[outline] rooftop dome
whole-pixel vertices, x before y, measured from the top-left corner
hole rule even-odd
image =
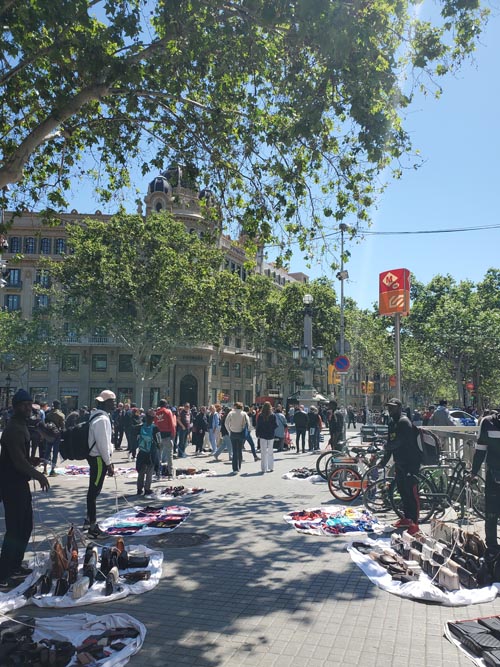
[[[169,181],[163,174],[154,178],[150,183],[148,187],[148,193],[160,192],[164,192],[165,193],[169,191]]]

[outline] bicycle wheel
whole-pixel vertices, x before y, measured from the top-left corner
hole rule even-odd
[[[334,450],[332,451],[323,452],[318,458],[316,462],[316,470],[319,475],[326,481],[330,472],[333,469],[334,461],[347,457],[341,450]]]
[[[330,493],[337,499],[346,502],[351,502],[357,498],[361,492],[361,475],[354,468],[338,467],[331,472],[328,478],[328,485]]]
[[[363,489],[363,503],[367,509],[374,513],[380,513],[390,511],[392,508],[391,499],[392,487],[394,487],[395,482],[394,478],[385,477],[374,482],[368,485],[367,489]]]
[[[431,479],[430,479],[418,473],[414,475],[417,485],[417,492],[420,500],[419,523],[427,523],[433,515],[436,509],[436,496],[438,493]],[[403,518],[404,516],[402,500],[395,483],[392,487],[390,496],[393,509],[399,517]]]
[[[485,480],[479,475],[470,483],[471,498],[472,510],[476,513],[478,517],[484,520],[486,512],[485,509]]]

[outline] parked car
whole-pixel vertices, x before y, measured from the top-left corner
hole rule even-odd
[[[450,416],[454,422],[458,426],[477,426],[478,422],[476,418],[469,414],[461,410],[457,409],[451,409],[450,412]]]

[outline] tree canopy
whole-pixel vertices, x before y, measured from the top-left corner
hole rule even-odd
[[[14,185],[8,194],[4,191],[4,205],[57,209],[66,207],[65,194],[73,179],[93,176],[97,192],[105,201],[130,182],[130,165],[139,165],[143,175],[179,159],[197,169],[200,181],[212,187],[221,202],[249,236],[268,240],[274,234],[284,243],[296,236],[304,248],[327,220],[337,222],[353,212],[363,221],[373,201],[376,176],[389,164],[397,164],[412,148],[401,117],[415,86],[439,90],[433,80],[453,69],[473,50],[486,14],[477,0],[441,0],[436,20],[418,19],[409,0],[346,1],[342,0],[154,0],[1,0],[0,123],[1,148],[0,189]]]
[[[139,380],[154,376],[170,362],[172,349],[178,346],[218,342],[222,333],[234,323],[232,306],[220,297],[225,286],[231,283],[232,275],[221,270],[222,254],[215,246],[186,231],[184,225],[165,213],[152,215],[146,218],[121,213],[106,220],[88,219],[82,224],[72,224],[67,227],[69,253],[61,260],[47,260],[44,264],[51,274],[52,282],[50,287],[39,286],[37,292],[50,295],[50,306],[46,311],[47,323],[56,327],[55,337],[86,335],[100,331],[113,338],[116,343],[131,355],[132,369]]]

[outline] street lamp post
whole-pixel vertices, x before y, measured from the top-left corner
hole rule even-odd
[[[300,363],[303,370],[304,380],[304,384],[300,391],[300,402],[308,407],[316,402],[315,396],[316,392],[313,386],[314,362],[315,359],[322,360],[324,355],[323,346],[313,347],[312,325],[313,307],[312,309],[313,296],[309,294],[305,294],[303,298],[304,310],[303,339],[302,347],[292,346],[292,356],[294,360]]]

